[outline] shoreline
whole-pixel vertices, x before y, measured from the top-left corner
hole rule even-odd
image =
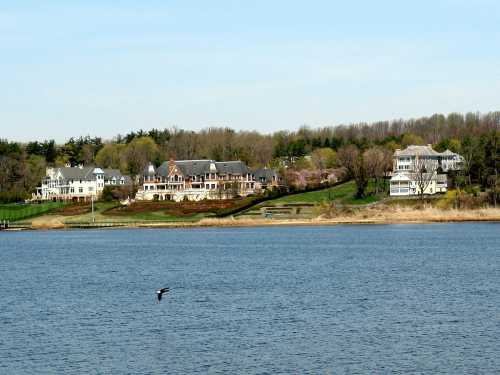
[[[253,219],[243,218],[209,218],[194,222],[181,221],[171,222],[134,222],[130,223],[124,222],[96,222],[95,224],[71,225],[71,223],[64,223],[61,218],[46,216],[35,219],[31,224],[26,226],[13,224],[11,228],[5,229],[5,231],[32,230],[49,230],[94,229],[169,228],[244,227],[298,226],[370,225],[420,224],[474,222],[500,222],[500,208],[492,208],[468,210],[446,210],[431,208],[425,208],[420,210],[400,208],[395,209],[389,208],[383,209],[374,208],[362,210],[353,215],[342,215],[330,217],[321,216],[308,219],[275,219],[257,218]]]

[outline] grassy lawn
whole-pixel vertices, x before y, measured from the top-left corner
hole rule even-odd
[[[356,185],[353,180],[327,189],[291,195],[283,197],[263,203],[261,206],[290,204],[307,203],[317,203],[335,201],[340,203],[349,205],[364,204],[375,202],[381,199],[381,196],[369,195],[362,199],[355,199],[356,189]],[[372,188],[372,184],[370,184],[367,190],[369,192]]]
[[[18,204],[14,203],[8,204],[0,204],[0,220],[16,221],[34,217],[42,215],[64,207],[68,204],[62,202],[45,202],[47,203],[35,204]]]

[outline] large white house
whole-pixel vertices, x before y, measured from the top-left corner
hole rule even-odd
[[[136,200],[172,200],[178,202],[184,200],[197,201],[205,199],[220,199],[231,198],[235,196],[245,196],[255,192],[255,176],[244,163],[240,161],[217,162],[213,160],[172,160],[163,162],[157,169],[151,163],[143,172],[143,185],[136,195]]]
[[[122,175],[119,170],[113,169],[104,169],[92,166],[88,167],[79,166],[77,167],[65,167],[50,167],[46,169],[46,175],[43,179],[41,185],[32,196],[32,200],[56,200],[86,201],[100,196],[105,186],[122,186],[131,184],[131,180],[129,176]]]
[[[404,196],[419,195],[423,189],[423,194],[430,194],[443,193],[447,191],[447,177],[446,172],[458,170],[462,167],[463,159],[460,155],[447,150],[442,153],[437,152],[433,150],[431,145],[423,146],[412,145],[403,150],[396,150],[393,157],[393,174],[390,183],[390,196]],[[446,173],[438,173],[439,169]]]
[[[404,196],[419,195],[421,190],[418,181],[422,179],[423,183],[422,183],[424,194],[429,195],[440,193],[445,193],[447,190],[447,175],[434,173],[430,174],[426,174],[420,177],[413,173],[402,173],[400,172],[393,175],[390,182],[390,196]]]
[[[415,164],[423,161],[434,169],[436,170],[440,167],[444,173],[453,170],[459,170],[463,164],[463,159],[460,155],[447,150],[442,153],[433,150],[430,144],[426,146],[412,145],[403,150],[397,149],[394,154],[393,159],[393,168],[394,172],[411,172],[415,171],[416,166]]]

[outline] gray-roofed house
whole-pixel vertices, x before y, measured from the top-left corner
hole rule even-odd
[[[257,191],[269,189],[270,190],[283,186],[283,179],[276,170],[270,168],[264,167],[265,168],[260,168],[254,171],[255,181]]]
[[[255,191],[255,177],[243,161],[233,161],[219,162],[204,159],[202,160],[175,160],[165,161],[156,169],[151,163],[145,170],[143,176],[143,185],[136,195],[137,200],[172,200],[176,201],[189,200],[196,201],[204,199],[224,199],[236,196],[245,196]]]
[[[122,186],[131,184],[131,180],[129,176],[122,175],[119,170],[113,169],[104,169],[93,166],[84,167],[80,165],[77,167],[50,167],[46,169],[46,175],[42,180],[41,186],[37,188],[37,192],[33,194],[32,200],[55,200],[87,201],[93,198],[98,198],[102,193],[105,186],[110,185]]]
[[[398,172],[402,171],[411,172],[415,172],[415,164],[417,160],[425,160],[436,169],[440,167],[444,172],[448,172],[450,170],[459,170],[461,167],[463,159],[460,155],[447,150],[442,153],[433,150],[431,144],[425,146],[415,145],[411,145],[403,150],[397,149],[394,154],[393,158],[394,172]]]
[[[132,180],[129,175],[124,175],[117,169],[103,169],[104,173],[104,185],[107,186],[128,186],[132,185]]]
[[[447,175],[443,173],[437,173],[440,168],[444,173],[454,170],[459,170],[462,165],[463,159],[460,155],[447,150],[441,153],[434,150],[431,145],[422,146],[416,145],[411,145],[403,150],[396,150],[393,157],[393,174],[390,183],[390,195],[395,196],[418,195],[420,192],[418,187],[417,179],[425,180],[427,182],[424,190],[424,194],[430,194],[443,193],[447,191]],[[428,173],[424,175],[417,173],[419,169]]]

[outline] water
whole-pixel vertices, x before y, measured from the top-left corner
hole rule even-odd
[[[460,224],[206,229],[71,231],[0,233],[0,374],[88,373],[93,374],[132,374],[243,373],[248,374],[303,373],[325,374],[410,373],[486,374],[500,373],[500,224]],[[155,289],[169,285],[171,291],[159,304],[156,300]]]

